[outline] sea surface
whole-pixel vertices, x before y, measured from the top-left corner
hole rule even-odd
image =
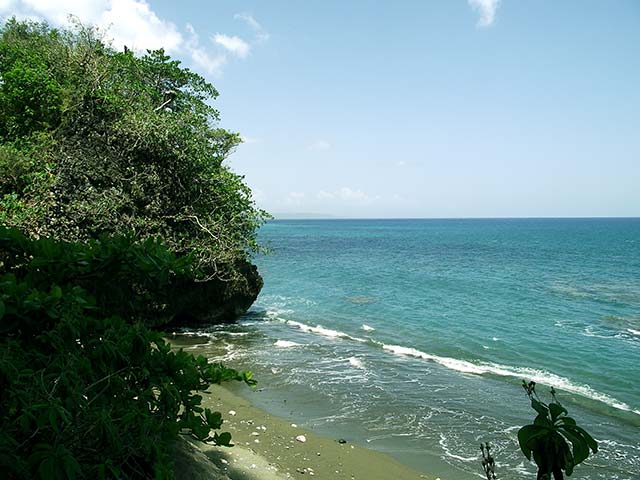
[[[452,480],[482,478],[479,442],[491,442],[500,480],[535,478],[535,470],[518,449],[516,432],[535,417],[521,384],[523,379],[536,381],[538,393],[546,399],[551,385],[572,416],[599,441],[600,451],[575,470],[575,479],[640,479],[640,219],[491,219],[483,220],[353,220],[273,221],[261,228],[260,239],[273,253],[255,258],[266,284],[254,308],[235,325],[185,332],[200,339],[187,348],[223,360],[230,366],[252,370],[260,383],[256,392],[239,386],[235,389],[263,408],[315,431],[386,452],[412,467]]]

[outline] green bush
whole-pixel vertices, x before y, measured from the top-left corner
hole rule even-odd
[[[145,302],[145,291],[169,285],[172,277],[192,271],[188,258],[177,259],[158,243],[150,241],[140,245],[127,238],[103,238],[87,244],[57,242],[49,239],[29,240],[17,232],[0,227],[0,470],[9,478],[24,479],[91,478],[173,478],[171,448],[180,433],[227,446],[231,439],[229,433],[216,433],[222,424],[221,414],[201,407],[202,394],[212,385],[228,380],[239,380],[255,385],[250,373],[241,373],[218,364],[209,364],[204,357],[196,358],[182,351],[174,352],[159,333],[151,331],[141,324],[115,316],[113,310],[135,312],[135,302]],[[128,299],[130,304],[123,308],[116,303]]]

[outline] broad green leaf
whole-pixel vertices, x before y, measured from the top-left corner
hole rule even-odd
[[[563,406],[557,403],[553,402],[549,404],[549,410],[551,414],[552,420],[554,423],[558,417],[563,414],[567,416],[568,412]]]
[[[575,432],[579,432],[583,436],[589,447],[595,454],[598,450],[598,445],[596,440],[585,430],[579,426],[575,425],[575,426],[566,427],[567,429],[571,429]]]
[[[531,405],[533,409],[537,411],[540,415],[547,416],[549,411],[547,407],[541,402],[534,398],[532,398],[531,401]]]

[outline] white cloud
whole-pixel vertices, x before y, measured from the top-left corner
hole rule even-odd
[[[342,187],[339,191],[339,197],[343,200],[347,201],[364,202],[369,202],[371,199],[371,197],[361,190],[354,190],[348,187]]]
[[[331,200],[335,198],[335,196],[333,193],[322,190],[320,190],[316,195],[318,199],[323,200]]]
[[[108,35],[113,37],[113,46],[121,49],[125,45],[137,51],[143,51],[147,49],[156,49],[163,48],[169,53],[179,52],[184,43],[184,38],[173,23],[159,18],[151,9],[148,3],[143,0],[111,0],[109,8],[103,12],[96,23],[100,26],[108,28]],[[83,20],[83,16],[77,15]]]
[[[53,23],[61,24],[66,22],[68,15],[74,15],[86,22],[95,23],[97,22],[102,12],[106,10],[110,2],[106,0],[87,1],[85,0],[58,0],[54,1],[48,0],[19,0],[8,2],[11,7],[19,11],[25,11],[25,13],[38,14],[46,18]],[[0,1],[0,8],[4,5]]]
[[[500,0],[468,0],[469,4],[473,10],[477,11],[480,16],[477,23],[477,27],[487,27],[491,26],[494,22],[497,10]]]
[[[219,74],[227,61],[227,52],[244,59],[249,53],[251,45],[236,36],[230,36],[219,33],[211,38],[218,48],[201,44],[193,25],[187,24],[183,32],[172,21],[158,17],[147,0],[0,0],[0,16],[4,18],[12,16],[23,19],[43,19],[56,26],[67,25],[70,15],[79,19],[82,23],[99,27],[105,34],[105,38],[111,41],[114,48],[121,49],[125,46],[140,53],[148,49],[164,48],[169,54],[190,60],[193,68],[211,75]],[[245,22],[256,31],[257,38],[261,40],[260,33],[265,34],[260,24],[249,14],[239,14],[234,17]]]
[[[287,197],[285,199],[285,204],[288,205],[292,205],[296,206],[301,205],[305,197],[305,193],[303,192],[299,192],[293,191],[288,193]]]
[[[256,38],[259,42],[267,41],[270,37],[269,33],[264,30],[262,26],[251,14],[245,13],[239,13],[234,15],[234,19],[242,21],[246,23],[255,32]]]
[[[406,161],[400,160],[401,161],[397,161],[395,165],[397,166],[395,167],[403,167],[407,165]]]
[[[329,150],[332,146],[330,143],[324,140],[318,140],[313,143],[313,144],[309,145],[308,149],[312,151],[324,151]]]
[[[188,39],[185,44],[185,49],[190,56],[193,63],[196,67],[205,71],[210,74],[214,74],[219,73],[226,62],[226,56],[223,54],[212,54],[201,47],[199,43],[199,37],[195,30],[191,24],[187,24],[186,28],[189,34]]]
[[[249,53],[251,48],[249,44],[239,37],[235,36],[230,36],[223,34],[217,33],[212,37],[212,41],[227,50],[231,53],[241,58],[246,58]]]
[[[335,191],[331,191],[321,190],[316,194],[316,198],[321,201],[338,202],[360,205],[366,205],[372,203],[372,202],[381,198],[380,196],[372,196],[361,190],[348,187],[343,187]]]

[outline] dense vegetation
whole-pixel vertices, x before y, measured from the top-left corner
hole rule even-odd
[[[46,236],[71,241],[92,239],[101,234],[133,234],[140,239],[160,237],[169,249],[179,255],[191,253],[203,279],[217,280],[216,289],[227,289],[220,297],[220,304],[236,292],[248,289],[247,257],[258,249],[255,232],[267,215],[256,207],[244,180],[222,163],[240,141],[240,136],[218,127],[219,114],[210,104],[218,95],[213,86],[157,49],[139,57],[127,49],[121,53],[104,44],[96,30],[80,26],[71,32],[52,29],[44,24],[10,21],[0,31],[0,221],[29,235]]]
[[[261,287],[261,278],[249,262],[251,253],[258,250],[255,233],[266,214],[256,208],[247,185],[222,162],[240,141],[239,136],[217,127],[218,113],[210,104],[217,94],[213,86],[158,50],[139,57],[127,49],[118,53],[103,42],[96,30],[79,26],[71,31],[55,30],[44,24],[10,20],[0,28],[0,301],[0,469],[4,478],[173,478],[171,451],[180,433],[227,446],[231,435],[217,432],[223,422],[220,413],[202,408],[200,392],[227,379],[255,383],[251,376],[172,349],[152,328],[184,312],[223,320],[247,308]]]
[[[173,476],[171,456],[172,448],[180,432],[224,445],[231,441],[228,433],[211,433],[222,426],[221,414],[200,407],[202,396],[196,393],[225,380],[242,380],[251,385],[255,383],[248,373],[241,374],[218,364],[209,364],[204,357],[196,358],[182,351],[174,352],[158,333],[114,315],[114,309],[135,312],[137,304],[149,301],[149,293],[167,286],[178,276],[188,274],[192,267],[190,257],[178,258],[157,242],[138,244],[131,238],[101,238],[86,244],[61,242],[49,239],[29,240],[17,231],[0,228],[0,469],[7,478],[169,478]]]

